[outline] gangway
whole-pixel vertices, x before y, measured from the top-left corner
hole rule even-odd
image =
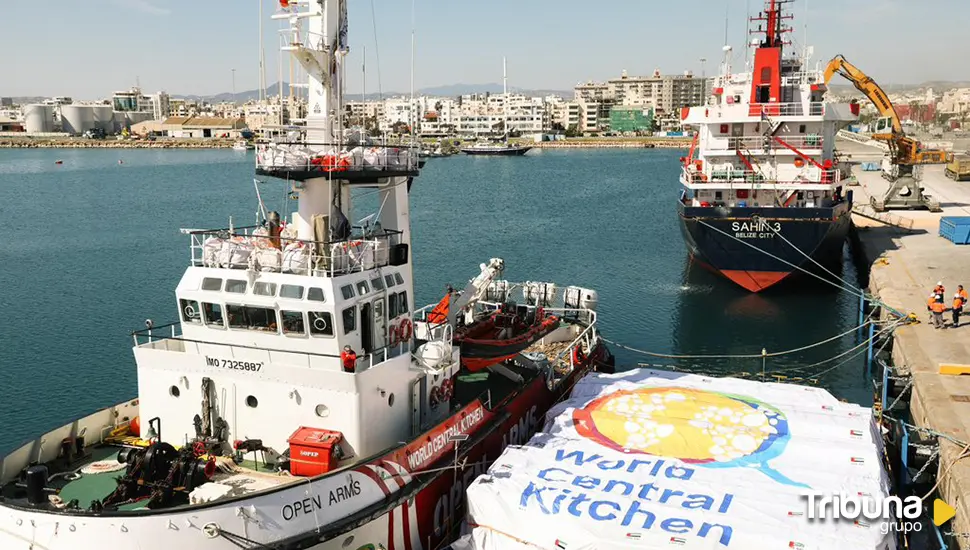
[[[889,146],[887,143],[878,141],[873,139],[869,136],[863,135],[843,129],[837,132],[837,137],[849,141],[856,143],[873,147],[879,149],[885,153],[889,153]]]
[[[909,232],[913,231],[914,220],[911,218],[907,218],[885,212],[877,212],[868,210],[866,206],[862,205],[857,205],[852,208],[851,214],[888,226],[903,230]]]

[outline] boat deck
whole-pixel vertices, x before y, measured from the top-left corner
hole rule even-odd
[[[126,465],[117,461],[119,451],[131,446],[124,443],[108,443],[87,448],[83,457],[67,464],[62,458],[47,464],[50,474],[47,487],[57,492],[48,496],[53,505],[58,508],[75,507],[87,510],[93,501],[102,501],[114,491],[126,471]],[[237,463],[227,458],[219,458],[217,471],[209,483],[224,485],[212,500],[253,493],[279,485],[299,482],[303,478],[279,474],[260,463],[248,460]],[[0,488],[0,494],[5,499],[26,501],[26,492],[13,481]],[[117,506],[118,511],[132,511],[146,508],[143,500]]]

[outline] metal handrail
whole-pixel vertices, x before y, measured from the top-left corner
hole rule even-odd
[[[797,185],[814,184],[834,184],[843,181],[842,173],[839,169],[822,170],[815,168],[810,169],[807,174],[818,179],[812,180],[772,180],[767,175],[757,171],[747,170],[713,170],[701,172],[682,166],[682,175],[688,183],[720,184],[729,183],[737,183]],[[720,175],[725,173],[727,176]]]
[[[294,355],[321,357],[329,359],[341,359],[340,355],[329,354],[316,352],[288,350],[228,343],[199,340],[176,336],[176,328],[181,326],[181,322],[173,322],[161,326],[132,331],[133,340],[135,347],[154,343],[156,338],[160,341],[167,340],[197,344],[246,349],[272,353],[284,353]],[[368,364],[364,371],[389,359],[411,351],[411,341],[389,344],[358,357],[358,362],[367,358]],[[171,327],[171,336],[160,337],[155,335],[153,331]],[[373,360],[379,355],[383,357],[378,361]],[[392,355],[388,354],[393,350],[397,351]],[[355,372],[361,372],[361,370],[355,368]],[[140,342],[139,338],[148,339]]]
[[[728,137],[728,149],[736,149],[740,146],[749,149],[765,149],[767,145],[774,149],[786,152],[791,151],[780,145],[771,138],[759,135],[755,136],[732,136]],[[785,136],[784,141],[793,147],[812,148],[822,148],[824,143],[824,138],[821,135],[817,136]],[[713,138],[712,143],[717,145],[718,139]]]

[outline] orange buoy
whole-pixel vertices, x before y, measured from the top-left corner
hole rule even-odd
[[[129,430],[130,434],[140,438],[140,417],[136,416],[130,422],[129,426]]]

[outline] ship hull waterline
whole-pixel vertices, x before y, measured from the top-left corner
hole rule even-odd
[[[409,444],[343,469],[264,493],[191,507],[126,512],[70,510],[49,511],[0,501],[0,548],[31,548],[43,541],[47,549],[103,547],[112,543],[135,543],[144,550],[176,547],[237,548],[230,540],[248,540],[257,547],[296,549],[430,550],[446,542],[463,519],[464,490],[508,444],[522,444],[540,427],[545,412],[581,378],[598,367],[606,367],[609,353],[602,344],[598,344],[589,358],[551,391],[543,377],[537,376],[499,402],[489,402],[489,395],[475,400]],[[112,415],[124,405],[128,414],[137,414],[137,400],[101,411]],[[455,434],[467,435],[467,440],[450,441]],[[70,429],[85,418],[54,431]],[[384,496],[366,501],[368,494]]]
[[[850,209],[845,203],[829,208],[799,208],[795,209],[687,207],[681,204],[679,208],[679,221],[682,234],[692,261],[724,277],[751,292],[761,292],[801,273],[802,269],[816,274],[821,270],[815,262],[829,270],[835,271],[841,262],[843,246],[851,223]]]

